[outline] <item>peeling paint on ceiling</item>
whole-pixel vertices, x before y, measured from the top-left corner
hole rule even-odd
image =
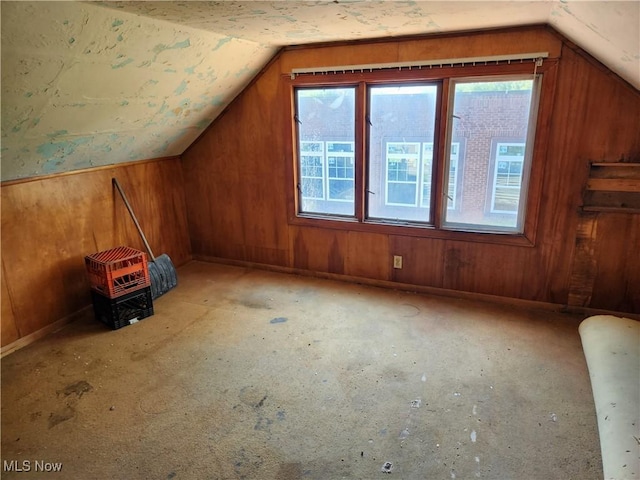
[[[548,23],[636,87],[640,89],[640,2],[636,0],[611,1],[607,0],[505,0],[499,1],[359,0],[293,1],[229,1],[199,2],[130,1],[102,2],[105,6],[233,37],[273,46],[422,34]]]
[[[124,12],[71,2],[2,2],[2,179],[6,180],[137,160],[181,154],[276,52],[276,48],[188,27],[166,23]]]
[[[281,46],[319,42],[387,37],[541,23],[550,24],[636,87],[640,89],[640,2],[556,0],[526,1],[395,1],[337,0],[330,1],[100,2],[2,2],[2,181],[136,160],[181,154],[261,69]]]

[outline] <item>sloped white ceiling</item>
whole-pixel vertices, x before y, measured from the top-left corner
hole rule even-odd
[[[275,48],[244,40],[84,3],[64,2],[3,2],[2,9],[2,180],[73,170],[94,166],[180,154],[275,53]]]
[[[549,23],[636,87],[640,89],[640,2],[574,1],[570,0],[466,2],[335,0],[331,1],[105,2],[2,2],[2,180],[7,180],[182,153],[283,45],[385,37],[543,23]]]

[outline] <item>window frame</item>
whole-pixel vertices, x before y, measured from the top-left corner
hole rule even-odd
[[[536,123],[532,124],[535,134],[530,140],[533,152],[529,174],[522,233],[507,232],[451,227],[443,228],[443,182],[447,181],[448,173],[444,171],[449,127],[446,122],[450,109],[449,80],[470,77],[486,77],[506,75],[533,75],[533,62],[513,62],[491,65],[479,65],[471,67],[447,66],[430,69],[381,70],[377,71],[333,73],[319,75],[305,74],[293,78],[287,74],[281,77],[281,86],[289,121],[285,120],[285,151],[287,159],[287,181],[290,186],[287,191],[288,224],[334,229],[395,235],[524,246],[534,246],[547,147],[556,81],[558,60],[547,58],[536,70],[541,83],[538,88],[538,98]],[[441,82],[440,94],[436,106],[436,120],[434,146],[433,188],[431,212],[438,212],[434,221],[428,224],[367,218],[367,116],[368,112],[361,105],[367,105],[367,86],[381,84],[406,84],[412,82]],[[355,216],[338,216],[309,213],[299,213],[299,191],[297,187],[298,170],[296,152],[297,133],[295,89],[300,87],[319,88],[356,87],[355,136]],[[418,188],[422,188],[422,183],[418,181]]]
[[[336,202],[351,203],[353,199],[331,198],[331,180],[338,181],[343,181],[352,178],[350,177],[330,177],[330,168],[329,156],[331,155],[336,158],[351,159],[353,158],[353,179],[355,182],[355,142],[351,141],[328,140],[324,142],[325,144],[325,155],[324,160],[326,164],[326,201]],[[339,151],[329,152],[329,144],[350,144],[352,147],[352,151],[348,152]],[[350,167],[336,166],[336,168],[348,168]]]
[[[300,147],[304,144],[320,144],[320,149],[318,152],[314,151],[303,151],[301,147],[301,157],[307,156],[308,157],[321,157],[321,177],[308,176],[303,174],[302,169],[306,166],[300,165],[300,173],[301,195],[303,199],[327,201],[327,185],[326,172],[327,168],[326,164],[325,145],[325,141],[300,141]],[[320,178],[322,185],[322,197],[313,197],[304,195],[304,178],[316,180]]]
[[[415,208],[419,207],[421,196],[419,191],[420,183],[419,173],[421,173],[421,156],[420,149],[423,142],[411,141],[385,141],[384,179],[384,205],[392,207],[406,207]],[[415,160],[416,170],[416,177],[415,181],[401,180],[397,178],[393,180],[390,179],[390,159],[397,158],[398,160],[402,161],[401,156],[409,157]],[[390,184],[397,185],[411,185],[415,186],[414,201],[412,204],[391,202],[389,196]],[[418,147],[417,153],[389,153],[389,145],[404,145]],[[396,169],[396,175],[402,170]],[[400,162],[396,161],[394,162],[396,165]],[[390,158],[389,155],[394,155]]]
[[[515,189],[521,190],[525,184],[524,167],[526,163],[526,157],[525,152],[526,142],[509,141],[497,138],[493,138],[491,148],[490,167],[489,174],[491,178],[491,183],[488,187],[488,198],[486,210],[488,214],[503,215],[518,215],[520,208],[514,211],[500,210],[495,208],[496,189],[500,188]],[[523,154],[519,161],[521,168],[519,178],[519,183],[517,187],[506,185],[499,186],[497,182],[499,158],[498,150],[501,145],[512,146],[523,146]],[[507,160],[512,163],[515,160]]]

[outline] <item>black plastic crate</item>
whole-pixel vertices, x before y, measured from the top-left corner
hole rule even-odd
[[[126,326],[153,315],[153,304],[150,286],[115,298],[107,297],[93,290],[91,292],[95,316],[100,321],[104,323],[114,330]]]

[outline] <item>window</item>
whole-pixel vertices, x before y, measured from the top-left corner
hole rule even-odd
[[[451,144],[449,168],[448,181],[448,189],[449,195],[447,199],[447,209],[456,209],[460,178],[458,174],[460,154],[460,142],[455,142]],[[431,190],[432,180],[433,143],[423,143],[423,161],[424,165],[423,170],[423,200],[422,207],[429,208],[429,204],[424,202],[424,199],[429,199]]]
[[[354,216],[355,150],[354,146],[355,132],[354,122],[355,88],[350,88],[314,88],[296,90],[296,120],[298,127],[298,180],[297,185],[300,198],[299,213]]]
[[[418,199],[418,168],[420,165],[420,143],[410,143],[388,142],[386,150],[386,166],[387,168],[386,179],[385,205],[411,206],[416,206]]]
[[[520,197],[520,192],[522,185],[522,176],[524,163],[525,143],[496,143],[495,148],[495,159],[494,172],[491,193],[491,213],[498,213],[517,214]]]
[[[300,141],[300,168],[302,195],[305,200],[315,200],[313,199],[323,200],[325,196],[324,169],[325,169],[324,152],[324,142],[319,142]]]
[[[353,142],[328,142],[327,147],[328,181],[329,187],[328,198],[332,200],[352,203],[354,199],[354,146]]]
[[[367,218],[393,222],[411,222],[429,224],[430,220],[432,163],[424,151],[424,145],[433,145],[435,137],[435,121],[437,97],[440,87],[436,84],[396,86],[383,85],[369,87],[369,112],[368,123],[369,143],[367,203],[368,207]]]
[[[486,234],[524,234],[527,223],[527,208],[540,83],[544,69],[539,69],[536,78],[521,65],[506,64],[482,69],[485,75],[479,78],[472,67],[446,68],[422,71],[338,73],[292,79],[295,171],[293,175],[297,189],[294,219],[310,218],[310,222],[340,220],[335,228],[353,228],[365,231],[388,231],[399,227],[398,233],[452,238],[463,232]],[[453,235],[434,235],[449,230]]]
[[[511,233],[521,233],[523,228],[526,187],[525,179],[531,163],[528,159],[528,138],[530,127],[530,115],[534,89],[533,79],[529,78],[498,78],[480,81],[474,80],[454,80],[450,131],[454,138],[464,137],[466,141],[465,172],[462,184],[463,193],[459,208],[446,210],[443,226],[476,231],[501,231]],[[451,172],[458,159],[452,142],[447,160]],[[456,185],[448,182],[446,197],[455,199]],[[518,143],[499,141],[503,137],[519,138]]]

